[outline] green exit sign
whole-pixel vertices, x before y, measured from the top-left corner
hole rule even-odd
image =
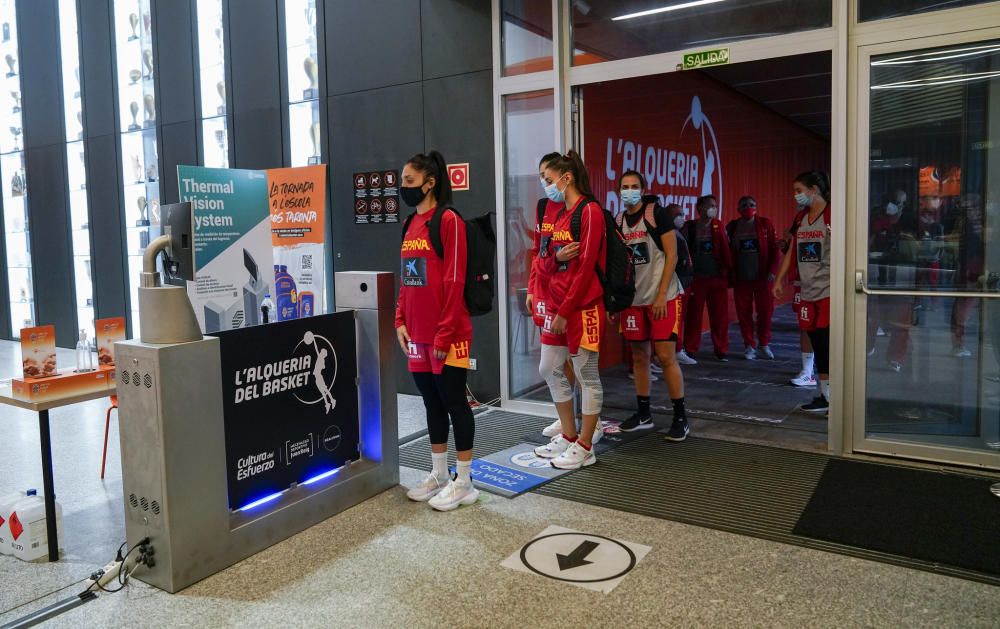
[[[730,48],[721,48],[717,49],[685,54],[683,57],[683,69],[688,70],[727,64],[730,59]]]

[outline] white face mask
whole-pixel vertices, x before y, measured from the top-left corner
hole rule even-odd
[[[679,215],[674,218],[674,224],[676,229],[682,229],[686,221],[683,215]]]
[[[895,203],[891,202],[887,204],[885,211],[887,216],[895,216],[899,214],[899,206]]]
[[[707,210],[706,215],[709,219],[714,219],[718,216],[718,212],[717,208],[712,207]]]

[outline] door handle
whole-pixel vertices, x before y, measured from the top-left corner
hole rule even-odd
[[[949,291],[943,291],[927,290],[923,291],[911,290],[894,290],[870,289],[865,283],[864,271],[857,270],[855,276],[855,293],[871,296],[891,296],[914,297],[930,297],[988,299],[1000,299],[1000,292]]]

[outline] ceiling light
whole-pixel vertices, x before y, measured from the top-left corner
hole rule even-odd
[[[1000,71],[987,72],[926,78],[871,86],[871,90],[900,89],[906,89],[918,87],[928,87],[982,80],[1000,77]]]
[[[631,19],[673,11],[699,6],[704,5],[712,4],[725,1],[726,0],[695,0],[689,2],[657,8],[619,16],[612,18],[612,21],[618,21]]]

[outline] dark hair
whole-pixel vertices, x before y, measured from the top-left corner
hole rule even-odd
[[[579,192],[588,197],[595,198],[590,186],[588,173],[582,160],[578,153],[574,150],[570,150],[565,154],[549,162],[547,168],[552,169],[561,174],[572,173],[574,180],[574,184]]]
[[[714,200],[718,205],[718,200],[716,196],[711,194],[698,197],[696,204],[696,208],[699,209],[703,208],[709,200]]]
[[[683,215],[683,208],[679,204],[675,203],[671,203],[666,206],[667,213],[672,216],[676,210],[680,210]]]
[[[828,203],[830,203],[830,184],[829,177],[824,171],[813,171],[802,172],[792,181],[800,183],[807,187],[817,187],[822,198]]]
[[[435,184],[432,190],[438,207],[442,207],[450,205],[452,201],[452,189],[448,175],[446,162],[442,155],[436,150],[432,150],[425,154],[419,153],[410,158],[406,163],[421,173],[427,178],[435,178]]]
[[[627,170],[622,173],[618,180],[618,188],[620,189],[623,181],[625,177],[630,176],[634,176],[638,178],[642,189],[646,188],[644,178],[642,174],[634,170]]]
[[[757,204],[755,198],[749,195],[747,195],[740,198],[738,202],[738,209],[742,209],[745,207],[750,207],[752,203],[755,208]]]
[[[560,157],[560,154],[557,152],[550,152],[542,157],[539,162],[539,166],[546,166],[552,161]]]

